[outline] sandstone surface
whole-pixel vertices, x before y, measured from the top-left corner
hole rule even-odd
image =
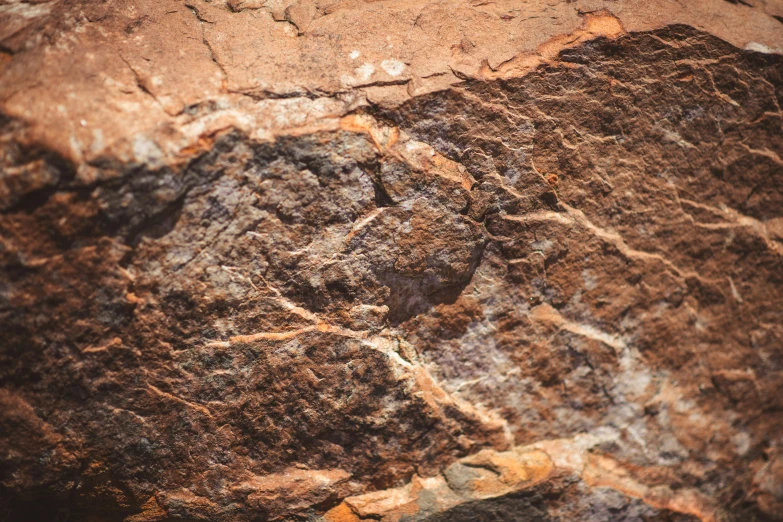
[[[0,520],[5,521],[486,521],[783,521],[783,3],[779,0],[452,0],[0,0]]]

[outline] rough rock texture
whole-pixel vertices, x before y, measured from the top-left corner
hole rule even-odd
[[[128,0],[115,2],[0,0],[0,520],[161,522],[170,520],[355,522],[360,521],[783,521],[783,3],[776,1],[446,1]]]

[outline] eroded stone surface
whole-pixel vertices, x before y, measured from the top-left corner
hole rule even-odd
[[[121,8],[61,1],[2,5],[3,32],[0,203],[0,404],[0,497],[8,520],[275,520],[779,520],[783,509],[783,159],[783,63],[779,4],[708,2],[676,7],[663,2],[484,4],[323,2],[127,3]],[[61,57],[76,48],[85,52],[75,71]],[[389,32],[349,30],[360,20]],[[721,28],[729,15],[743,23]]]

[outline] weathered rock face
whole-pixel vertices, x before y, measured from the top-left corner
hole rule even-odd
[[[698,2],[686,7],[660,2],[553,3],[289,2],[126,2],[116,5],[60,1],[0,4],[0,327],[0,512],[4,520],[226,520],[400,521],[519,520],[670,521],[783,520],[783,4]]]

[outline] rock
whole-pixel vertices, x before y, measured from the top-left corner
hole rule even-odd
[[[4,519],[149,522],[175,520],[447,521],[490,520],[678,521],[783,520],[783,111],[783,5],[774,1],[618,2],[442,2],[125,0],[117,5],[77,0],[13,1],[0,7],[0,512]]]

